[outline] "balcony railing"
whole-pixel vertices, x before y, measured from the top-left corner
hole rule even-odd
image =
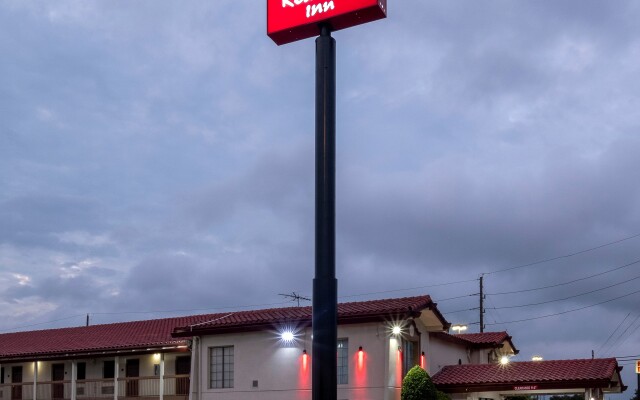
[[[118,398],[123,400],[132,399],[145,399],[154,400],[160,398],[160,379],[157,375],[150,377],[128,378],[119,378],[117,382]],[[114,399],[114,379],[88,379],[76,381],[76,400],[97,400]],[[72,381],[48,381],[37,383],[36,392],[36,400],[71,400]],[[163,376],[163,399],[168,400],[187,400],[189,389],[189,375]],[[0,384],[0,400],[33,400],[33,383],[8,383]]]

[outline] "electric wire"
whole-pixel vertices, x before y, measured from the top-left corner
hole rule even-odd
[[[640,313],[618,337],[608,350],[608,352],[612,352],[614,351],[619,347],[626,342],[631,335],[625,335],[630,328],[640,319]],[[620,342],[621,338],[623,340]],[[633,331],[637,330],[637,328]]]
[[[589,279],[607,274],[630,266],[640,263],[640,259],[632,262],[603,272],[588,276],[557,284],[534,288],[503,292],[491,293],[486,293],[487,296],[495,296],[502,295],[515,294],[535,291],[552,288],[563,286],[577,282]]]
[[[26,328],[37,326],[44,325],[57,322],[71,319],[85,316],[85,314],[76,314],[78,315],[74,315],[61,318],[43,322],[26,325],[0,330],[0,332],[9,332],[16,331],[21,329]]]
[[[590,305],[578,308],[556,313],[550,314],[529,318],[517,320],[507,321],[502,322],[502,324],[506,324],[523,322],[542,319],[566,314],[579,311],[590,308],[624,298],[635,294],[640,293],[640,290],[638,290],[633,292],[611,299]],[[489,325],[497,325],[497,322],[492,324],[486,324]],[[473,324],[479,324],[478,322]]]
[[[483,273],[486,275],[504,272],[527,267],[558,260],[571,257],[589,252],[616,244],[639,237],[640,237],[640,233],[634,235],[620,239],[607,243],[590,248],[575,252],[563,255],[541,260],[521,265],[509,267],[501,269]]]
[[[631,314],[632,313],[628,313],[625,317],[617,326],[605,341],[598,349],[595,353],[600,354],[601,351],[604,347],[614,335],[620,328],[629,317]]]
[[[469,280],[464,280],[448,282],[428,285],[409,288],[405,288],[389,290],[373,292],[339,296],[338,298],[342,299],[358,297],[377,294],[383,294],[413,290],[453,285],[477,281],[479,279],[467,279]]]
[[[162,310],[134,311],[106,312],[101,312],[89,313],[92,315],[113,315],[136,314],[151,314],[174,313],[186,312],[203,311],[219,311],[233,309],[235,309],[265,307],[288,304],[291,302],[286,302],[269,303],[257,304],[252,304],[233,306],[223,307],[219,307],[192,309],[184,309]]]
[[[506,309],[521,308],[525,307],[542,305],[571,299],[594,293],[622,285],[635,280],[640,279],[640,275],[630,279],[624,281],[604,287],[570,296],[558,299],[550,300],[541,302],[525,304],[509,306],[498,307],[494,307],[495,310],[502,309]]]

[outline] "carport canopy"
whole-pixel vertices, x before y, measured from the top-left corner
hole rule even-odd
[[[519,362],[512,362],[505,364],[470,364],[446,366],[433,376],[433,380],[438,389],[446,393],[452,394],[454,398],[459,398],[464,393],[466,398],[480,399],[485,398],[499,398],[518,395],[562,393],[585,393],[585,399],[602,400],[605,393],[620,393],[627,389],[622,382],[620,375],[621,368],[615,358],[599,359],[559,360]]]

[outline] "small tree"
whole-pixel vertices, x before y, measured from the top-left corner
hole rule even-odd
[[[416,365],[409,371],[403,380],[401,394],[401,400],[438,400],[438,395],[434,384],[426,371],[420,367]]]

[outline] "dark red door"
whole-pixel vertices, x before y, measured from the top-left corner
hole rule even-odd
[[[139,394],[139,380],[137,379],[139,376],[139,359],[126,359],[126,377],[128,378],[126,381],[126,397],[137,397]]]
[[[175,365],[175,370],[176,375],[190,375],[191,356],[180,356],[176,358]],[[189,391],[189,377],[182,376],[176,379],[176,395],[188,395]]]
[[[55,400],[64,399],[64,383],[54,383],[60,381],[64,381],[64,364],[60,363],[61,364],[53,364],[52,367],[51,377],[52,385],[52,398]]]
[[[13,366],[11,370],[12,383],[20,384],[12,386],[11,391],[11,400],[22,400],[22,366]]]

